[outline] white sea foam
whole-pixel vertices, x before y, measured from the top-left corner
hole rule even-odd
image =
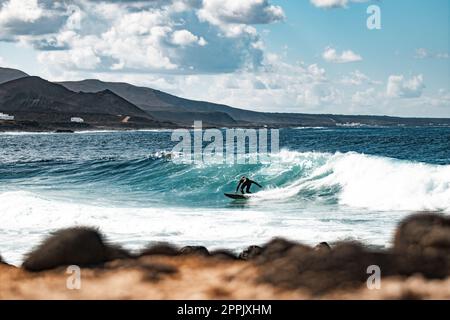
[[[354,153],[339,153],[333,154],[309,152],[305,153],[283,150],[277,156],[281,157],[279,164],[275,167],[263,168],[274,173],[278,170],[285,170],[284,165],[300,165],[313,168],[308,176],[299,178],[282,187],[259,192],[253,197],[259,200],[264,199],[286,199],[297,195],[306,190],[318,190],[335,186],[339,188],[338,199],[340,204],[357,208],[365,208],[373,210],[408,210],[412,211],[435,210],[450,212],[450,165],[434,165]]]
[[[172,132],[172,129],[146,129],[124,130],[111,130],[106,129],[104,130],[77,130],[72,133],[75,134],[97,134],[114,133],[118,133],[131,132],[129,133],[138,132],[152,132],[157,133],[168,132]],[[44,132],[22,131],[6,131],[4,132],[0,132],[0,135],[18,136],[33,135],[60,135],[63,133],[59,133],[51,131]]]
[[[257,175],[275,179],[283,174],[290,177],[283,185],[255,193],[243,207],[230,205],[219,208],[207,208],[177,207],[167,203],[164,207],[142,208],[100,206],[81,202],[77,198],[56,200],[37,192],[16,191],[0,193],[0,253],[6,261],[17,264],[21,262],[23,255],[53,230],[74,225],[87,225],[99,227],[112,241],[120,243],[131,249],[139,249],[151,241],[168,241],[182,245],[189,244],[201,244],[212,248],[223,247],[239,249],[251,244],[260,244],[275,236],[281,236],[311,244],[323,241],[333,241],[351,238],[375,245],[388,245],[397,222],[405,216],[415,211],[426,210],[440,210],[450,214],[450,166],[425,164],[354,153],[305,153],[283,150],[272,156],[274,161],[259,168]],[[330,190],[333,204],[321,203],[325,190]],[[305,194],[314,194],[313,199],[301,197]]]
[[[261,244],[276,236],[281,236],[307,243],[312,245],[322,241],[334,241],[346,239],[350,237],[373,244],[384,245],[389,241],[395,219],[383,217],[383,213],[378,214],[379,223],[366,223],[349,233],[349,226],[341,221],[329,221],[330,217],[328,208],[309,208],[303,212],[297,211],[265,209],[248,207],[245,211],[239,208],[208,209],[176,208],[172,207],[162,208],[134,208],[100,207],[74,202],[50,200],[33,193],[19,191],[0,194],[0,210],[2,214],[0,228],[0,253],[6,261],[17,265],[21,263],[23,256],[53,231],[61,228],[79,225],[99,227],[108,237],[110,241],[121,244],[130,249],[140,249],[152,241],[167,241],[181,245],[204,245],[211,249],[223,247],[239,250],[251,244]],[[367,219],[362,212],[343,212],[337,215],[350,220]],[[377,220],[372,216],[373,222]]]
[[[0,135],[12,136],[16,136],[33,135],[44,135],[57,134],[53,132],[30,132],[12,131],[6,131],[4,132],[0,132]]]

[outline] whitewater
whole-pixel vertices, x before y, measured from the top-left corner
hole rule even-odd
[[[132,132],[84,132],[76,135],[64,134],[0,134],[1,149],[0,158],[0,254],[8,263],[20,264],[25,254],[53,230],[76,225],[96,226],[108,236],[108,240],[136,251],[151,242],[166,241],[180,245],[202,245],[212,248],[228,248],[240,250],[251,244],[261,244],[278,235],[313,245],[322,241],[356,240],[372,246],[385,247],[390,245],[396,224],[404,217],[414,212],[434,211],[450,215],[450,128],[310,128],[282,130],[280,136],[282,149],[265,162],[257,164],[178,164],[171,153],[170,132],[158,131]],[[257,189],[248,201],[232,201],[223,196],[223,192],[233,192],[240,175],[248,175],[265,187],[261,190]]]

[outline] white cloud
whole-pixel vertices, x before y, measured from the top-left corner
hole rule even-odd
[[[262,68],[256,71],[241,70],[233,73],[221,74],[201,74],[180,76],[176,75],[146,74],[114,74],[104,73],[91,75],[94,77],[109,81],[124,81],[143,86],[148,86],[177,95],[198,100],[206,100],[238,107],[264,111],[320,112],[323,107],[331,107],[340,101],[338,97],[337,89],[328,83],[326,71],[317,64],[307,65],[303,63],[290,64],[283,61],[278,55],[268,54]],[[84,78],[79,75],[64,75],[79,78]]]
[[[38,55],[38,61],[43,64],[47,64],[53,67],[60,67],[66,69],[75,69],[94,70],[100,65],[101,61],[91,46],[78,46],[70,51],[70,55],[65,51],[59,51],[43,52]]]
[[[450,57],[448,52],[432,52],[424,48],[419,48],[417,49],[416,49],[414,57],[417,59],[425,59],[429,58],[442,59],[449,59],[449,57]]]
[[[321,64],[288,63],[282,59],[285,55],[280,56],[268,53],[255,25],[278,22],[284,19],[284,12],[279,6],[273,5],[267,0],[153,0],[149,1],[117,0],[79,0],[63,1],[43,0],[27,2],[31,6],[38,4],[37,12],[19,14],[19,10],[4,7],[12,0],[0,0],[0,39],[33,46],[38,52],[39,70],[44,70],[40,75],[51,80],[77,80],[85,78],[97,78],[107,81],[123,81],[139,85],[151,87],[189,98],[211,101],[259,111],[378,114],[384,113],[421,115],[437,110],[436,114],[448,115],[449,93],[444,91],[426,96],[423,92],[424,86],[422,74],[408,79],[401,75],[389,76],[386,87],[359,70],[332,79]],[[338,51],[330,46],[321,54],[325,62],[338,63],[361,61],[362,57],[351,50]],[[323,8],[344,7],[353,1],[313,0],[313,4]],[[427,50],[422,52],[422,58],[449,58],[445,53],[435,53]],[[15,0],[15,6],[23,4]]]
[[[176,45],[185,46],[189,45],[196,44],[203,46],[207,44],[204,38],[196,36],[189,31],[184,29],[182,30],[176,30],[172,35],[172,43]]]
[[[353,106],[371,106],[375,105],[375,102],[377,98],[377,93],[374,88],[369,88],[367,89],[362,91],[358,91],[353,94],[351,100]]]
[[[271,5],[268,0],[229,0],[225,1],[221,0],[204,0],[202,9],[197,12],[202,21],[207,21],[215,25],[223,26],[225,24],[266,24],[280,21],[284,19],[284,13],[281,7],[277,6]]]
[[[0,12],[0,25],[3,26],[7,25],[12,22],[15,21],[34,22],[42,16],[43,12],[42,8],[39,5],[37,0],[11,0],[2,4]]]
[[[441,59],[449,59],[450,57],[449,53],[445,52],[441,53],[437,53],[435,56],[436,58]]]
[[[0,40],[16,41],[18,36],[29,35],[39,36],[53,32],[59,28],[67,18],[68,13],[66,7],[62,7],[59,3],[55,3],[50,0],[0,0]]]
[[[347,75],[343,76],[340,82],[345,85],[360,86],[364,84],[373,85],[378,85],[382,82],[373,80],[365,74],[358,70],[356,70]]]
[[[447,89],[439,89],[437,93],[430,97],[424,97],[424,101],[426,106],[430,106],[439,108],[443,109],[446,108],[450,108],[450,91]]]
[[[162,90],[180,96],[197,100],[203,100],[226,104],[237,107],[260,111],[321,113],[348,114],[381,114],[412,116],[426,116],[432,114],[439,116],[448,116],[450,105],[448,90],[442,90],[437,93],[433,92],[428,96],[423,94],[419,97],[414,99],[400,99],[386,95],[386,86],[371,86],[368,82],[359,86],[342,84],[340,77],[335,80],[329,77],[325,69],[317,64],[307,65],[301,62],[291,64],[286,62],[279,55],[268,54],[265,59],[262,68],[256,71],[241,70],[233,73],[219,74],[194,74],[186,75],[151,73],[141,73],[128,71],[119,73],[72,70],[66,71],[56,77],[52,75],[42,75],[55,81],[68,80],[77,80],[89,77],[96,78],[106,81],[121,81]],[[412,79],[403,79],[405,83]]]
[[[424,59],[428,57],[429,55],[429,53],[427,49],[423,48],[418,48],[417,50],[416,48],[415,57],[417,59]]]
[[[387,96],[393,98],[416,98],[421,96],[425,87],[424,81],[423,79],[423,75],[418,75],[411,78],[407,79],[402,75],[391,75],[388,79],[387,87],[386,92]]]
[[[175,0],[165,1],[161,0],[143,1],[110,0],[104,1],[74,0],[65,2],[26,0],[29,8],[37,9],[29,14],[21,6],[25,6],[22,1],[12,0],[0,1],[3,5],[0,9],[0,27],[18,19],[23,19],[20,23],[14,22],[13,27],[0,28],[0,38],[31,45],[39,51],[39,61],[54,61],[49,67],[54,74],[78,70],[94,70],[100,72],[135,72],[190,73],[225,73],[243,69],[256,69],[261,67],[264,54],[264,46],[256,29],[251,24],[265,24],[283,20],[284,14],[281,8],[270,4],[268,0],[230,0],[226,1],[206,0]]]
[[[335,106],[337,104],[342,104],[342,93],[337,89],[333,87],[328,84],[314,84],[316,85],[306,86],[303,91],[298,94],[297,99],[297,103],[302,106],[311,107],[318,107],[326,105],[326,104]]]
[[[281,60],[279,56],[269,55],[265,63],[264,71],[256,72],[242,72],[231,74],[196,78],[194,83],[184,83],[176,85],[185,91],[180,93],[196,99],[208,99],[222,103],[245,108],[267,111],[318,112],[324,107],[331,107],[341,102],[341,93],[328,82],[325,70],[316,64],[308,65],[301,63],[289,64]]]
[[[322,55],[323,59],[328,62],[333,63],[348,63],[361,61],[363,60],[361,56],[357,54],[350,50],[347,50],[343,51],[340,55],[335,49],[331,47],[326,47]]]
[[[350,75],[346,76],[343,77],[341,81],[344,84],[352,85],[356,85],[357,86],[370,81],[369,77],[364,74],[358,70],[354,70],[356,71],[350,73]]]
[[[7,59],[1,56],[0,57],[0,67],[7,68],[20,69],[20,66],[15,65],[17,64],[12,63]]]
[[[315,6],[321,8],[327,8],[325,9],[334,8],[342,8],[347,7],[348,3],[353,2],[365,2],[369,0],[310,0],[311,3]]]

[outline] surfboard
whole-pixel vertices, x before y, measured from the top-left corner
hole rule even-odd
[[[229,193],[224,193],[225,196],[233,199],[248,199],[249,197],[250,196],[245,194]]]

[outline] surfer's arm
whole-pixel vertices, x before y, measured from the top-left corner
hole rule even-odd
[[[236,189],[236,192],[238,192],[240,185],[241,187],[242,181],[240,181]]]
[[[262,186],[258,183],[254,181],[252,182],[258,186],[258,187],[262,188]]]

